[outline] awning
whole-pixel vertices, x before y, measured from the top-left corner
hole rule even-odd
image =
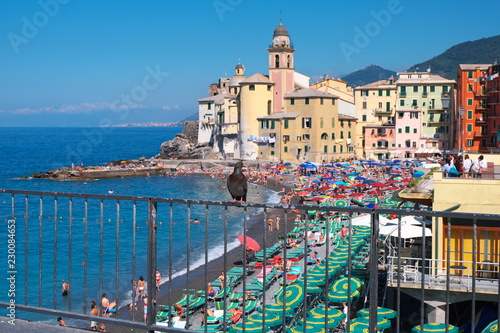
[[[419,154],[425,152],[421,149],[417,149],[419,150],[415,151],[416,154]]]

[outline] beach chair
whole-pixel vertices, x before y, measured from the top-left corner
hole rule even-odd
[[[216,299],[220,299],[224,297],[225,294],[227,296],[231,294],[232,290],[232,288],[230,287],[226,287],[221,289],[220,289],[218,293],[212,298]]]
[[[244,308],[245,314],[249,314],[255,310],[257,308],[258,302],[257,300],[246,300],[245,303],[245,310]]]
[[[222,328],[222,324],[207,324],[209,325],[204,325],[199,327],[196,331],[201,332],[219,332]],[[208,319],[207,320],[208,322]]]

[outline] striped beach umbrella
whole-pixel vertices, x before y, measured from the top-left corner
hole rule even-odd
[[[332,317],[325,319],[325,317],[315,317],[311,316],[305,318],[305,322],[306,326],[313,326],[319,328],[324,328],[325,326],[325,321],[327,325],[327,328],[336,328],[341,320]],[[297,325],[302,326],[303,326],[304,322],[304,318],[300,318],[302,319],[298,320]]]
[[[279,305],[287,304],[286,305],[286,306],[291,308],[295,308],[301,305],[304,298],[303,288],[299,285],[295,284],[292,284],[286,288],[286,295],[282,292],[276,295],[277,302],[275,302]]]
[[[325,332],[324,328],[320,328],[315,326],[307,325],[306,328],[306,333],[325,333]],[[296,326],[294,327],[287,327],[286,330],[287,333],[304,333],[304,327],[302,326]]]
[[[418,325],[412,328],[412,333],[419,333],[423,332],[432,333],[445,333],[446,331],[446,324],[442,323],[427,323],[422,326]],[[448,333],[458,333],[459,330],[458,327],[452,325],[448,325]]]
[[[345,200],[336,200],[333,205],[333,206],[338,207],[348,207],[349,205],[349,203]]]
[[[281,305],[274,303],[276,304],[266,304],[265,309],[266,313],[273,314],[278,316],[282,316],[283,314],[283,305]],[[295,314],[295,310],[289,307],[285,307],[285,312],[286,316],[290,316]],[[264,312],[264,308],[261,306],[256,308],[257,312],[262,313]]]
[[[341,310],[333,308],[320,307],[316,307],[307,312],[307,316],[316,317],[320,317],[324,318],[326,315],[329,319],[331,318],[335,319],[339,322],[345,318],[346,317],[344,313]]]
[[[498,332],[498,320],[496,320],[492,322],[480,333],[494,333]]]
[[[231,326],[230,328],[229,326],[229,332],[231,333],[244,332],[262,332],[265,328],[261,321],[260,323],[251,321],[246,321],[244,327],[243,328],[243,323],[239,323]]]
[[[248,320],[259,323],[263,324],[267,327],[273,327],[279,325],[281,325],[283,322],[282,316],[274,315],[276,314],[271,314],[266,312],[266,314],[265,315],[261,313],[255,313],[247,317]]]
[[[370,321],[368,317],[360,317],[350,321],[351,328],[352,326],[353,325],[366,325],[367,329],[369,327],[369,323]],[[384,318],[378,318],[377,321],[377,325],[376,325],[379,330],[383,330],[391,327],[391,322],[388,320]]]
[[[397,311],[390,309],[381,307],[377,307],[377,316],[378,318],[382,318],[391,319],[396,317],[397,315]],[[358,317],[369,317],[370,313],[370,308],[366,308],[361,310],[360,310],[356,313]]]

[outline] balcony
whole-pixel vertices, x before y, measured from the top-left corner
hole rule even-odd
[[[217,127],[217,135],[234,135],[238,134],[238,129],[239,127],[237,123],[227,123],[225,124],[218,124]]]
[[[481,124],[483,124],[487,122],[488,118],[486,117],[480,117],[476,118],[476,123]]]
[[[383,137],[387,136],[387,133],[385,132],[379,132],[375,133],[375,136],[379,137]]]
[[[393,109],[388,110],[386,109],[375,108],[374,110],[373,108],[373,112],[376,114],[386,114],[384,115],[391,114],[393,111]]]
[[[485,104],[481,104],[477,106],[476,109],[479,110],[485,110],[489,108],[490,108],[490,106]]]
[[[474,133],[474,137],[487,137],[488,135],[486,131],[475,131]]]

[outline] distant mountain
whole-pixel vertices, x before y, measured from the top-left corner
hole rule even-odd
[[[493,37],[485,38],[474,41],[470,41],[455,45],[447,50],[443,53],[429,60],[415,65],[408,69],[408,71],[425,71],[430,67],[432,73],[440,75],[448,79],[457,79],[457,69],[459,64],[491,64],[500,59],[500,35],[498,35]]]
[[[195,121],[199,120],[199,113],[194,113],[194,114],[184,119],[179,121],[179,122],[181,125],[186,121]]]
[[[375,65],[371,65],[364,68],[353,72],[340,78],[347,82],[349,86],[353,87],[362,86],[374,82],[385,79],[387,79],[392,76],[396,77],[396,72],[389,70],[387,70],[379,66]]]

